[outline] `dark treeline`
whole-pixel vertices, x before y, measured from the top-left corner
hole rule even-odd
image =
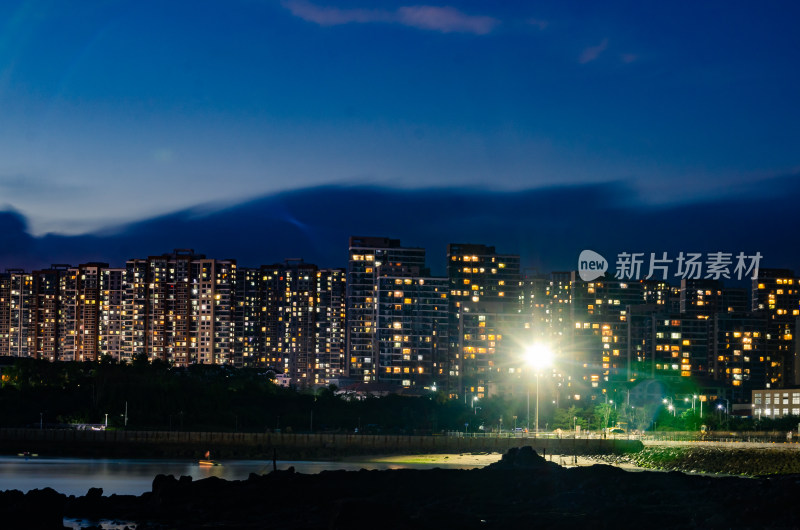
[[[99,362],[50,362],[21,357],[3,369],[0,390],[0,427],[56,427],[74,424],[106,424],[112,429],[237,432],[358,432],[372,434],[428,434],[448,431],[495,432],[533,426],[533,402],[529,408],[525,398],[509,399],[496,397],[468,403],[448,399],[442,391],[419,397],[393,395],[354,400],[337,395],[335,386],[312,390],[296,390],[276,385],[271,373],[256,369],[236,369],[223,366],[195,365],[185,369],[176,369],[158,360],[151,363],[143,355],[128,365],[106,357]],[[800,418],[760,419],[739,419],[707,407],[702,418],[691,409],[672,415],[660,403],[634,409],[601,404],[586,408],[557,407],[548,400],[541,400],[540,428],[545,431],[560,429],[570,433],[577,425],[583,429],[622,426],[628,430],[699,430],[702,424],[713,430],[794,430]]]
[[[282,388],[274,383],[271,374],[255,369],[235,369],[222,366],[195,365],[185,369],[173,369],[161,361],[150,363],[143,356],[128,364],[115,362],[108,357],[97,363],[65,362],[54,363],[32,359],[17,359],[13,365],[4,369],[0,394],[0,427],[52,427],[69,424],[104,424],[108,414],[108,428],[126,428],[125,412],[127,407],[127,429],[162,430],[252,432],[280,431],[285,432],[333,431],[338,432],[370,432],[393,433],[438,432],[451,429],[464,430],[464,423],[475,423],[473,411],[457,401],[447,400],[440,393],[421,398],[396,396],[349,401],[336,395],[334,387],[304,391]]]

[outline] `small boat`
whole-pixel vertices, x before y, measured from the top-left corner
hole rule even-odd
[[[207,451],[205,454],[203,459],[199,460],[198,464],[201,466],[220,466],[221,464],[217,461],[212,459],[210,451]]]
[[[24,457],[27,459],[31,457],[38,457],[39,455],[35,453],[30,453],[32,452],[24,451],[26,452],[18,453],[18,456]]]

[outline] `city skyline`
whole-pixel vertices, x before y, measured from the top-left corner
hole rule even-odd
[[[7,475],[3,500],[11,526],[114,525],[409,527],[632,525],[657,527],[794,524],[791,444],[800,438],[800,260],[796,221],[800,200],[800,2],[713,0],[703,2],[414,0],[7,0],[0,2],[0,432]],[[727,477],[681,481],[680,471]],[[631,473],[596,463],[671,473]]]
[[[124,269],[102,263],[66,264],[35,271],[11,270],[0,274],[0,354],[51,360],[97,361],[105,355],[126,363],[142,356],[178,367],[204,364],[267,368],[275,372],[280,382],[302,387],[376,382],[419,391],[439,387],[452,398],[518,395],[531,372],[523,352],[533,344],[542,344],[553,353],[554,364],[546,369],[562,400],[592,401],[630,390],[629,384],[656,381],[713,394],[718,391],[739,403],[753,388],[784,388],[800,383],[800,364],[796,362],[795,331],[800,320],[800,280],[792,270],[762,267],[752,255],[749,290],[722,281],[734,268],[733,254],[720,274],[720,255],[698,256],[709,274],[685,267],[680,283],[635,277],[624,267],[585,281],[576,270],[535,273],[521,270],[519,257],[482,244],[452,243],[447,246],[447,276],[433,276],[426,264],[426,249],[403,245],[399,239],[370,236],[351,236],[347,269],[325,268],[293,258],[271,265],[240,267],[234,259],[211,257],[186,249],[127,260]],[[650,257],[663,266],[664,255]]]

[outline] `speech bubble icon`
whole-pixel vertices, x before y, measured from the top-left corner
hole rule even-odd
[[[591,281],[603,276],[608,269],[608,261],[601,255],[594,251],[586,249],[580,253],[578,263],[578,270],[580,278],[584,281]]]

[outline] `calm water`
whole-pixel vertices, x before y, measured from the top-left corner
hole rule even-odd
[[[231,480],[246,479],[250,473],[264,474],[272,471],[272,461],[256,460],[240,460],[224,461],[221,466],[201,467],[196,461],[178,460],[55,458],[35,457],[26,459],[18,456],[0,456],[0,491],[14,489],[26,492],[33,489],[49,487],[68,495],[84,495],[92,487],[103,488],[104,495],[119,494],[139,495],[151,489],[153,479],[157,474],[187,475],[196,480],[213,476]],[[326,470],[393,469],[403,468],[426,469],[437,467],[465,467],[456,465],[408,464],[403,465],[365,462],[278,461],[278,469],[286,470],[292,465],[299,473],[316,473]]]

